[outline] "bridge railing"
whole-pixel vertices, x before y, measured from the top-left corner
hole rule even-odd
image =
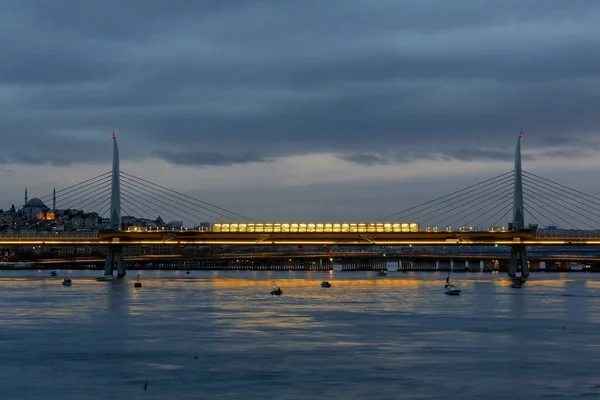
[[[555,232],[553,233],[537,233],[534,235],[534,239],[543,239],[550,240],[554,239],[558,240],[573,239],[596,239],[600,240],[600,233],[584,232]]]
[[[46,240],[50,241],[61,240],[94,240],[99,239],[99,233],[80,233],[76,232],[62,233],[56,232],[58,233],[4,233],[0,234],[0,239],[7,240],[21,241],[34,240]]]

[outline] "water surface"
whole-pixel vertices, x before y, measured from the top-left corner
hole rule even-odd
[[[600,274],[534,274],[523,289],[511,289],[505,276],[494,274],[456,274],[453,281],[464,290],[461,297],[443,295],[444,274],[391,272],[386,278],[367,272],[306,273],[302,272],[217,272],[141,271],[143,287],[135,290],[131,276],[120,282],[95,282],[101,271],[63,271],[51,278],[48,271],[0,271],[0,399],[401,399],[513,399],[594,397],[600,395],[598,365],[600,350],[597,335],[600,330]],[[283,287],[283,297],[273,297],[268,294],[273,284]],[[73,276],[73,287],[63,287],[60,283],[65,275]],[[320,288],[320,281],[328,276],[333,288]]]

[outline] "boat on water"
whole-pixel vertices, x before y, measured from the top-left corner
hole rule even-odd
[[[274,290],[273,290],[269,293],[274,296],[279,296],[283,294],[283,292],[279,287],[275,288],[274,286]]]
[[[50,275],[53,276],[57,276],[57,271],[51,271]]]
[[[450,284],[446,284],[445,287],[445,294],[448,295],[460,295],[461,291],[460,289],[455,286]]]
[[[460,295],[461,291],[459,288],[454,285],[450,283],[450,278],[451,272],[449,272],[447,278],[446,277],[445,290],[445,294],[448,295]]]
[[[62,283],[63,286],[71,286],[72,284],[72,282],[70,278],[65,278]]]
[[[330,288],[331,286],[331,285],[328,281],[324,281],[321,283],[321,287],[326,288]]]
[[[378,276],[387,276],[387,270],[381,270],[378,272]]]

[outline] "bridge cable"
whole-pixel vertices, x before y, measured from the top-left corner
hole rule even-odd
[[[542,177],[537,175],[530,172],[522,171],[527,175],[529,175],[552,184],[559,187],[576,193],[598,201],[599,202],[594,202],[584,197],[582,200],[585,200],[598,206],[600,206],[600,198],[580,191],[566,186],[548,179]]]
[[[105,175],[112,173],[109,171],[81,182],[75,184],[65,188],[56,191],[56,195],[62,194],[66,194],[67,193],[62,193],[69,189],[76,188],[76,187],[84,184],[102,177]],[[55,193],[51,193],[38,198],[42,200],[46,199],[46,201],[52,198],[54,194]]]
[[[126,211],[127,214],[125,215],[122,214],[121,217],[121,223],[123,223],[123,217],[125,217],[129,219],[133,218],[136,219],[142,219],[136,212],[131,210],[125,203],[121,203],[121,208]]]
[[[199,219],[199,214],[194,214],[186,210],[182,210],[182,209],[178,207],[174,207],[173,204],[176,204],[184,207],[193,209],[196,212],[209,218],[218,218],[213,215],[206,213],[208,212],[201,211],[192,207],[188,204],[182,203],[177,201],[173,201],[173,197],[167,197],[160,193],[149,192],[149,193],[144,192],[140,191],[147,188],[142,186],[138,183],[134,181],[126,179],[122,182],[133,190],[137,190],[145,196],[152,195],[154,196],[153,199],[159,201],[159,202],[166,201],[165,205],[166,204],[170,204],[174,208],[180,211]],[[215,214],[219,214],[229,218],[231,217],[224,215],[212,210],[208,211]],[[158,200],[158,198],[164,199],[166,200]]]
[[[545,219],[550,222],[551,225],[549,225],[545,224],[546,227],[553,226],[559,227],[559,224],[558,224],[547,216],[537,208],[536,209],[535,204],[531,203],[528,198],[526,194],[524,194],[524,210],[532,214],[532,210],[536,212],[538,216],[541,216],[541,219]]]
[[[110,190],[103,196],[96,199],[92,198],[86,203],[81,205],[82,210],[90,209],[87,213],[94,213],[98,214],[102,210],[104,209],[104,205],[108,203],[110,206],[111,199],[110,194]]]
[[[472,219],[467,222],[468,226],[474,225],[472,221],[477,221],[485,215],[497,207],[502,206],[506,200],[513,197],[513,193],[508,193],[507,195],[496,200],[490,203],[484,205],[476,210],[473,210],[470,215],[477,213],[485,208],[486,210],[479,214],[478,214]],[[483,227],[481,224],[480,226],[482,229]],[[448,225],[451,226],[455,223]],[[490,207],[492,209],[486,209]]]
[[[65,189],[56,191],[56,197],[58,201],[58,199],[71,198],[82,192],[80,191],[87,187],[98,184],[100,182],[111,178],[108,176],[101,177],[103,176],[90,179],[75,185],[69,186],[70,190]],[[49,201],[54,197],[54,193],[40,197],[40,200],[45,201]],[[68,194],[72,194],[71,196],[67,196]]]
[[[577,202],[575,203],[571,202],[563,199],[565,202],[575,207],[585,211],[587,213],[595,216],[600,217],[596,212],[600,212],[600,210],[596,208],[592,208],[590,205],[586,204],[584,205],[591,208],[591,210],[585,208],[580,205],[581,200],[587,201],[595,206],[600,206],[600,204],[595,204],[594,202],[584,199],[573,194],[569,192],[562,191],[557,189],[553,186],[541,181],[534,178],[524,177],[524,182],[525,182],[533,186],[538,185],[537,187],[547,192],[551,192],[553,197],[562,198],[566,197],[570,200]],[[594,220],[597,224],[599,222]]]
[[[164,207],[162,211],[167,211],[176,216],[182,218],[186,221],[194,222],[187,217],[175,212],[164,203],[161,205],[158,204],[145,198],[145,201],[158,207]],[[148,197],[148,193],[141,193],[141,197],[139,192],[137,193],[131,193],[136,190],[127,186],[121,186],[121,190],[132,195],[132,196],[136,196],[144,198],[144,197]],[[199,217],[184,211],[184,213],[187,213],[195,218]],[[156,200],[155,197],[151,199]],[[160,215],[162,213],[159,213],[159,217]],[[131,189],[132,191],[128,190]]]
[[[85,211],[87,206],[88,208],[98,202],[98,199],[103,200],[107,197],[110,198],[110,184],[105,184],[104,186],[96,188],[95,190],[90,193],[84,194],[66,203],[60,202],[62,203],[57,202],[57,207],[59,204],[61,205],[60,209],[69,209],[73,208],[78,209]],[[81,200],[85,195],[85,199]],[[69,207],[66,206],[69,205]]]
[[[505,208],[506,211],[492,224],[492,226],[496,226],[502,219],[506,217],[506,216],[512,209],[512,205],[510,205]],[[494,215],[496,215],[500,212],[499,210],[499,212]]]
[[[98,188],[94,191],[86,194],[77,198],[64,203],[59,203],[57,200],[57,209],[62,210],[78,210],[85,211],[84,206],[88,206],[99,198],[103,199],[111,195],[106,192],[111,190],[107,186]]]
[[[112,206],[111,202],[112,204],[111,200],[109,200],[107,205],[106,203],[103,209],[107,209],[99,216],[104,219],[105,218],[104,216],[108,214],[109,215],[110,215],[110,211]]]
[[[95,182],[93,186],[89,187],[84,190],[72,194],[68,196],[63,197],[61,196],[57,196],[57,205],[61,205],[62,208],[66,207],[66,204],[71,204],[85,196],[90,194],[90,192],[94,192],[100,188],[99,190],[103,190],[110,186],[110,182],[106,181],[106,182],[101,181],[99,182]]]
[[[121,174],[125,175],[134,179],[136,179],[145,183],[153,185],[161,189],[167,190],[178,195],[186,198],[193,201],[204,204],[217,209],[233,215],[247,220],[249,221],[253,221],[253,219],[226,209],[217,206],[212,204],[192,197],[176,191],[146,180],[127,173],[121,170]]]
[[[426,218],[424,217],[433,213],[440,212],[443,214],[459,209],[466,207],[473,203],[477,201],[483,201],[493,197],[496,193],[504,191],[511,186],[511,182],[503,182],[503,185],[498,188],[496,188],[490,192],[488,190],[483,196],[477,197],[473,196],[466,199],[460,199],[463,200],[469,200],[457,206],[456,207],[453,203],[449,204],[441,204],[435,209],[429,212],[424,215],[419,216],[416,218]],[[411,213],[412,215],[417,214],[425,210],[420,211]],[[454,206],[454,207],[447,211],[446,208]],[[449,218],[453,218],[453,215],[444,219],[444,221]],[[431,218],[424,220],[427,221],[431,220]],[[438,218],[438,213],[434,215]],[[434,206],[430,206],[426,208],[430,208]],[[463,210],[458,213],[465,211]]]
[[[200,214],[209,218],[219,220],[219,218],[214,215],[207,213],[219,214],[231,219],[231,217],[220,213],[216,211],[208,209],[205,207],[200,207],[208,210],[209,212],[201,211],[193,207],[190,207],[190,203],[182,203],[177,201],[173,201],[173,195],[165,196],[161,193],[164,191],[158,191],[158,193],[152,191],[148,191],[148,193],[140,191],[148,188],[138,182],[125,178],[122,182],[127,185],[130,189],[134,189],[138,190],[146,196],[149,194],[154,196],[153,198],[158,201],[161,202],[166,200],[169,204],[175,203],[184,207],[192,209],[199,214],[193,214],[188,211],[184,211],[186,213],[193,216],[198,219],[199,215]],[[157,197],[161,198],[165,200],[158,200]],[[180,208],[176,208],[181,211],[183,211]],[[175,196],[176,199],[180,200],[179,198]],[[154,189],[155,191],[158,189]]]
[[[56,193],[57,196],[65,196],[68,194],[75,192],[79,192],[82,188],[88,187],[97,183],[101,181],[110,181],[111,177],[110,178],[110,173],[106,173],[101,175],[76,184],[64,189],[57,190]],[[47,195],[51,197],[54,194]]]
[[[467,187],[443,196],[439,197],[435,199],[390,215],[386,217],[381,219],[381,221],[385,220],[390,218],[427,205],[432,204],[430,206],[418,211],[412,211],[414,212],[407,215],[410,215],[420,212],[435,206],[433,203],[437,202],[445,199],[446,201],[453,200],[463,197],[472,192],[478,190],[482,189],[488,186],[493,183],[496,184],[502,181],[506,178],[508,174],[513,174],[512,170],[511,172],[506,173],[476,184]],[[473,189],[468,191],[464,192],[468,189]],[[459,196],[455,194],[460,193]],[[487,185],[483,185],[487,183]]]
[[[148,214],[148,217],[142,219],[151,221],[155,221],[159,217],[163,216],[168,219],[174,215],[178,217],[182,218],[187,221],[188,219],[187,217],[183,217],[172,212],[172,210],[159,209],[155,208],[148,204],[149,203],[154,205],[160,208],[162,206],[150,201],[146,199],[144,195],[134,191],[129,190],[129,186],[122,186],[121,191],[123,197],[127,202],[131,201],[135,206],[138,210]],[[157,218],[153,218],[152,214],[156,212]],[[140,201],[140,198],[144,198],[144,201]],[[164,214],[166,210],[167,214]]]
[[[193,222],[195,225],[195,220],[202,219],[197,215],[189,212],[178,207],[174,207],[165,202],[154,197],[150,196],[146,193],[140,192],[140,190],[133,186],[124,185],[123,188],[133,195],[144,198],[149,202],[154,205],[158,207],[163,207],[162,210],[158,210],[151,207],[146,206],[151,209],[158,213],[158,215],[165,215],[165,211],[174,215],[187,221]],[[173,208],[186,214],[193,218],[190,218],[180,214],[173,210]],[[151,202],[147,199],[147,197],[159,203]]]
[[[448,210],[444,210],[442,214],[446,214],[457,209],[462,209],[454,214],[447,216],[440,222],[444,222],[451,218],[455,218],[459,214],[465,212],[464,207],[471,209],[475,207],[476,207],[483,202],[485,203],[484,207],[490,203],[486,202],[491,198],[496,196],[499,192],[503,192],[507,189],[511,187],[512,183],[508,183],[496,189],[486,193],[482,196],[474,198]],[[467,214],[466,216],[460,217],[462,218],[467,217],[472,214]],[[475,202],[479,202],[474,205],[471,204]],[[469,213],[474,211],[470,210]],[[452,227],[452,224],[448,225]]]
[[[513,174],[513,171],[508,172],[482,182],[467,187],[427,202],[404,210],[390,215],[384,218],[381,218],[380,221],[386,220],[392,217],[402,214],[404,218],[437,206],[434,203],[444,199],[447,201],[456,200],[478,190],[481,190],[493,184],[502,184],[510,178],[509,174]],[[408,214],[403,213],[414,210],[427,205],[429,206],[422,209]]]
[[[534,194],[529,193],[528,195],[534,200],[536,200],[541,203],[547,206],[568,217],[577,221],[586,226],[587,226],[593,230],[597,229],[596,228],[582,221],[578,218],[565,212],[551,204],[541,199],[541,198]],[[569,223],[565,220],[564,219],[562,220],[566,222],[572,226],[576,227],[573,223]],[[571,209],[562,205],[564,207],[572,211]],[[575,214],[581,216],[580,212]]]
[[[56,214],[54,220],[44,220],[40,222],[38,221],[36,224],[36,231],[40,231],[45,229],[47,228],[58,220],[58,216]],[[96,189],[92,188],[88,188],[87,191],[92,191],[92,193],[87,193],[87,195],[94,194],[95,194],[104,188]],[[76,199],[72,200],[71,200],[70,204],[82,197],[81,193]],[[59,206],[60,202],[59,204],[57,201],[57,210],[64,209],[60,207]],[[82,209],[79,210],[84,214],[86,214],[86,212]],[[72,197],[75,195],[72,195],[68,197]],[[96,199],[92,199],[93,202]],[[87,212],[88,215],[91,212]]]
[[[148,215],[149,216],[141,219],[148,221],[152,221],[153,223],[156,219],[162,215],[168,216],[164,214],[165,209],[161,211],[145,204],[139,204],[139,202],[135,206],[139,210]],[[129,196],[129,190],[125,189],[122,193],[124,200],[129,201],[135,204],[136,203],[135,199]],[[158,217],[156,218],[149,217],[155,213]],[[136,194],[132,194],[133,197]]]
[[[546,212],[563,221],[568,225],[566,226],[572,226],[572,223],[568,221],[556,214],[549,210],[543,206],[537,203],[535,203],[534,204],[532,199],[531,201],[530,195],[523,194],[524,198],[528,198],[532,203],[539,207]],[[560,225],[555,225],[558,226]]]
[[[544,224],[541,220],[536,217],[540,215],[539,214],[536,216],[533,211],[525,201],[524,202],[524,211],[528,213],[530,217],[534,219],[539,225],[540,226],[544,227],[548,227],[548,225]],[[544,217],[540,218],[543,219],[543,218]]]
[[[568,200],[572,200],[571,198],[567,198],[562,200],[564,203],[584,211],[587,214],[584,214],[573,209],[573,208],[563,205],[562,206],[568,210],[573,212],[582,217],[590,220],[600,225],[600,222],[589,215],[585,215],[590,214],[594,216],[598,216],[598,215]],[[531,185],[532,188],[535,189],[545,195],[551,196],[551,198],[557,198],[556,193],[546,189],[538,184],[533,184],[527,181],[527,186]],[[567,212],[563,214],[568,215]],[[561,194],[560,192],[557,193]],[[580,222],[585,223],[581,221]]]
[[[92,198],[87,202],[81,205],[81,209],[84,210],[89,209],[90,211],[88,212],[96,212],[101,210],[102,209],[104,209],[103,204],[104,204],[111,201],[110,190],[109,191],[109,192],[105,194],[101,197],[95,198],[97,199]],[[101,209],[98,209],[99,205]]]

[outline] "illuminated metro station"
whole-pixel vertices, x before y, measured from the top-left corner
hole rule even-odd
[[[419,224],[412,222],[369,223],[318,223],[283,222],[281,223],[216,223],[212,225],[212,232],[263,232],[267,233],[271,232],[294,233],[380,233],[392,232],[396,233],[403,232],[419,232]]]

